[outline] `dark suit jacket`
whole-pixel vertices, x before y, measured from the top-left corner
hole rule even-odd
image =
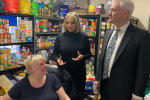
[[[130,23],[121,42],[115,57],[113,65],[111,70],[109,82],[108,87],[109,97],[110,95],[111,100],[131,100],[132,94],[132,93],[138,96],[144,97],[144,94],[145,90],[149,75],[150,69],[150,39],[149,32],[145,30],[138,28],[134,26]],[[112,29],[105,34],[102,50],[101,56],[99,61],[99,65],[97,66],[96,79],[97,81],[98,79],[101,83],[101,74],[103,70],[104,61],[107,45],[113,31]]]

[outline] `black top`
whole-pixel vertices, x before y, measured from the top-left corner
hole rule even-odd
[[[68,69],[68,68],[75,69],[82,69],[84,68],[85,70],[85,60],[91,57],[90,45],[88,36],[84,33],[81,32],[77,33],[71,32],[67,32],[65,33],[59,34],[56,39],[54,47],[54,50],[52,54],[52,58],[57,62],[58,57],[59,59],[59,53],[61,57],[62,56],[63,63],[64,62],[68,62],[63,66],[59,66],[59,68]],[[83,59],[79,61],[75,61],[71,59],[73,58],[77,58],[78,56],[77,51],[78,51],[83,55]]]
[[[38,88],[36,88],[32,87],[29,81],[28,77],[26,77],[17,82],[8,92],[8,95],[13,99],[21,98],[19,99],[21,100],[59,100],[58,95],[57,97],[56,91],[60,89],[61,86],[62,88],[62,86],[59,80],[56,76],[56,75],[52,73],[48,73],[46,76],[46,80],[44,85],[42,87]]]

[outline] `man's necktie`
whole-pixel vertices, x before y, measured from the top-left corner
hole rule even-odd
[[[114,36],[112,38],[106,52],[105,59],[103,72],[102,76],[103,80],[107,78],[108,77],[109,65],[112,54],[115,47],[116,42],[118,37],[118,31],[119,33],[120,29],[115,29],[115,31],[116,31]]]

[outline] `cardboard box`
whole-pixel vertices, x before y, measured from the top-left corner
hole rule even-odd
[[[19,20],[18,30],[19,29],[25,29],[25,27],[26,21],[24,20]]]
[[[26,21],[26,22],[25,26],[27,31],[31,31],[32,29],[32,21]]]
[[[88,8],[90,4],[90,0],[77,0],[77,6],[80,6],[84,9],[88,10]]]
[[[26,31],[26,42],[32,42],[33,41],[32,36],[32,31]]]

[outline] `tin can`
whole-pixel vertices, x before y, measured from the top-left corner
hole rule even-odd
[[[11,59],[7,59],[7,63],[10,64],[11,64]]]
[[[9,19],[7,19],[6,22],[6,24],[9,24]]]
[[[12,35],[8,33],[7,36],[7,38],[10,38],[11,36]]]
[[[8,63],[8,69],[11,69],[12,68],[10,63],[9,65]]]
[[[4,53],[4,49],[1,48],[0,51],[0,53],[4,54],[2,53]]]
[[[4,42],[4,38],[0,38],[0,43],[3,44]]]
[[[0,29],[0,33],[3,33],[3,29],[1,27]]]
[[[0,61],[0,64],[4,64],[4,60],[2,58]]]
[[[4,43],[7,43],[7,38],[4,38]]]
[[[4,34],[4,38],[7,38],[7,34],[5,32]]]
[[[7,27],[7,25],[5,24],[3,24],[3,29],[6,29]]]
[[[11,54],[7,54],[7,59],[11,59]]]
[[[15,68],[18,67],[18,62],[16,65],[15,63]]]
[[[3,54],[4,56],[4,60],[7,60],[7,54]]]
[[[3,29],[3,24],[0,24],[0,29]]]
[[[7,64],[7,60],[4,60],[4,64]]]
[[[8,69],[8,68],[7,64],[4,64],[4,69]]]
[[[0,24],[3,24],[2,19],[1,17],[0,20]]]
[[[2,64],[0,64],[0,70],[4,70],[4,65]]]
[[[7,50],[9,55],[10,53],[11,54],[11,49],[10,48]],[[10,58],[11,58],[11,56],[10,54]]]
[[[15,64],[11,64],[11,67],[14,68],[15,68]]]
[[[2,54],[0,54],[0,60],[4,59],[4,55]]]
[[[18,59],[19,58],[15,57],[15,64],[18,64]]]
[[[5,33],[9,33],[9,29],[5,29]]]
[[[41,17],[42,13],[42,8],[39,8],[39,14]]]
[[[9,37],[7,40],[7,43],[11,43],[11,41]]]

